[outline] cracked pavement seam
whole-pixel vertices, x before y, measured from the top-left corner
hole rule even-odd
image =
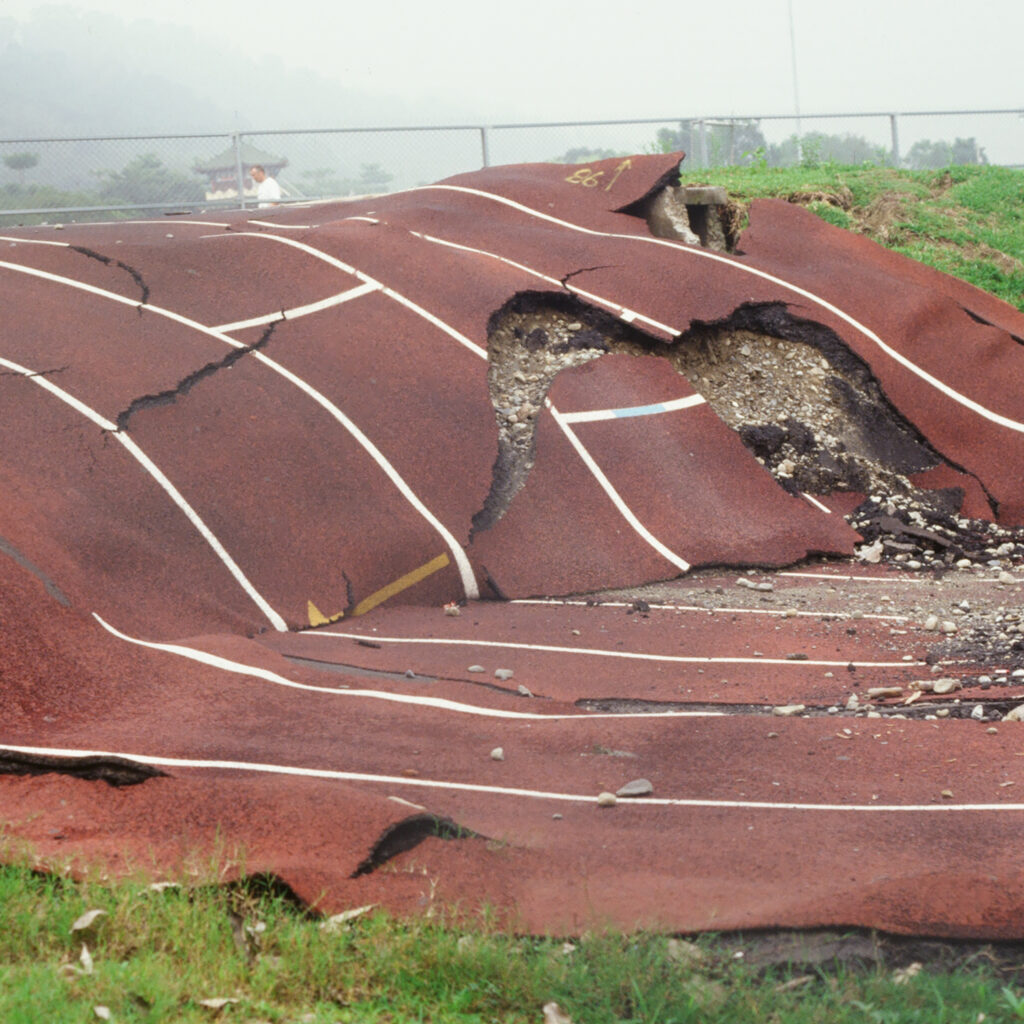
[[[276,326],[275,322],[268,325],[259,339],[251,345],[235,349],[219,360],[211,361],[185,377],[172,388],[153,394],[141,396],[132,400],[129,406],[116,416],[117,431],[126,431],[130,418],[141,410],[160,405],[171,404],[180,396],[186,395],[197,383],[221,370],[229,368],[245,356],[261,349],[270,341]]]

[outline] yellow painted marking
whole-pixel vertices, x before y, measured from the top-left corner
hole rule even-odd
[[[429,576],[449,565],[450,560],[447,554],[443,553],[431,561],[399,578],[360,602],[352,612],[353,617],[364,614],[385,601]]]
[[[590,167],[581,167],[565,178],[565,181],[571,184],[579,184],[585,187],[591,188],[595,187],[599,184],[599,180],[604,174],[603,170],[594,172]]]
[[[436,558],[399,578],[360,602],[351,613],[351,616],[360,616],[392,597],[417,583],[423,579],[446,567],[450,564],[449,556],[445,552]],[[311,600],[307,600],[307,610],[310,626],[314,627],[334,623],[345,617],[345,611],[329,616],[324,615]]]
[[[319,626],[333,623],[338,621],[344,616],[344,612],[329,617],[324,615],[310,599],[307,603],[307,610],[310,626]]]
[[[613,177],[605,189],[605,191],[610,191],[613,186],[623,172],[631,168],[631,160],[627,158],[615,169]]]

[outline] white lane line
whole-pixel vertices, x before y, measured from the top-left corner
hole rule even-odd
[[[255,219],[248,219],[246,223],[275,229],[286,230],[310,230],[318,225],[308,225],[286,224]]]
[[[852,663],[859,668],[910,668],[925,665],[924,661],[873,662],[844,660],[840,661],[757,657],[729,657],[665,655],[615,650],[468,639],[441,638],[385,637],[373,633],[361,634],[336,631],[316,630],[301,633],[305,637],[339,638],[371,641],[382,644],[442,645],[495,648],[569,654],[677,664],[742,664],[783,665],[795,667],[844,667]]]
[[[551,216],[499,195],[461,186],[439,184],[418,187],[407,191],[443,190],[473,195],[496,202],[532,216],[571,230],[591,235],[664,246],[691,257],[712,260],[772,283],[802,297],[837,316],[875,344],[895,361],[948,397],[990,421],[1011,430],[1024,433],[1024,423],[995,412],[957,391],[920,367],[886,343],[874,332],[835,305],[809,291],[757,268],[737,262],[720,254],[655,237],[598,231]]]
[[[175,644],[147,641],[126,635],[110,625],[94,612],[93,616],[105,630],[122,641],[138,646],[171,654],[227,672],[255,678],[289,689],[326,694],[334,696],[377,700],[482,717],[536,722],[547,721],[650,718],[699,718],[722,717],[725,712],[711,711],[660,711],[635,713],[614,713],[546,714],[508,711],[444,699],[373,690],[325,687],[296,682],[269,670],[235,661],[197,649]]]
[[[0,364],[30,380],[53,395],[114,437],[158,484],[184,514],[246,593],[256,604],[275,628],[280,631],[287,631],[287,624],[256,589],[219,540],[180,492],[125,431],[119,431],[116,424],[108,420],[89,406],[54,384],[46,377],[4,358],[0,358]]]
[[[805,578],[823,581],[864,582],[891,585],[895,583],[932,584],[937,583],[935,579],[906,576],[892,576],[882,577],[816,573],[792,571],[782,571],[777,575],[789,577]]]
[[[331,308],[379,290],[381,286],[371,283],[365,283],[355,287],[312,303],[245,320],[213,326],[211,330],[226,333],[285,320],[292,320]]]
[[[164,220],[128,220],[97,222],[89,222],[77,223],[67,227],[72,229],[106,227],[119,227],[123,229],[131,228],[137,225],[162,225],[169,228],[181,225],[227,228],[231,227],[231,223],[223,222],[210,222],[199,220],[174,218],[170,217]],[[169,232],[168,237],[174,237]]]
[[[556,423],[565,435],[569,442],[623,518],[644,541],[670,563],[684,573],[690,571],[690,563],[670,549],[649,531],[623,499],[555,406],[546,399],[545,404],[551,413]]]
[[[460,574],[466,599],[479,598],[479,590],[467,556],[456,539],[415,494],[395,468],[360,429],[336,406],[324,395],[307,382],[261,352],[253,351],[253,357],[303,391],[342,425],[387,476],[402,495],[435,530],[448,546]],[[142,304],[115,293],[65,277],[17,264],[0,261],[0,269],[8,269],[65,285],[138,309],[146,310],[203,333],[235,348],[246,348],[244,344],[227,335],[167,309],[149,304]],[[253,234],[249,237],[273,238],[269,235]],[[236,234],[215,237],[238,237]]]
[[[487,359],[486,350],[420,306],[371,276],[317,248],[296,240],[263,232],[233,232],[229,234],[208,236],[212,240],[248,237],[272,241],[292,247],[328,264],[366,283],[375,285],[388,297],[409,309],[416,314],[438,328],[479,357]]]
[[[565,289],[608,309],[621,319],[626,313],[632,318],[627,322],[640,322],[671,337],[678,337],[681,332],[675,328],[646,316],[628,310],[614,301],[590,292],[575,285],[570,281],[564,282],[547,274],[491,251],[476,248],[409,229],[405,229],[411,234],[432,243],[496,260],[518,270],[552,285],[559,289]]]
[[[648,609],[681,612],[697,612],[707,615],[724,614],[746,614],[782,617],[800,617],[838,619],[847,619],[851,617],[849,612],[781,610],[737,607],[712,607],[689,605],[648,603]],[[634,606],[634,602],[626,602],[549,599],[512,599],[509,604],[564,606],[573,606],[589,608],[628,608]],[[909,617],[896,615],[870,614],[865,613],[860,618],[899,622],[909,621]]]
[[[692,408],[706,403],[704,395],[694,394],[679,399],[640,406],[585,411],[560,414],[564,423],[594,422],[655,415]]]
[[[941,580],[904,575],[882,577],[815,573],[787,572],[779,572],[783,576],[800,577],[825,581],[864,582],[868,583],[891,584],[895,583],[930,584],[941,583]],[[996,583],[1000,581],[995,577],[971,577],[982,582]],[[1024,576],[1012,580],[1016,583],[1024,581]],[[989,568],[989,571],[996,571]]]
[[[810,503],[826,514],[832,514],[832,510],[827,507],[823,503],[813,496],[805,492],[801,492],[802,497],[806,499]]]
[[[0,240],[18,244],[37,245],[43,245],[70,248],[70,243],[64,242],[38,239],[24,238],[13,236],[4,236],[0,235]]]
[[[565,423],[555,406],[546,399],[545,404],[574,449],[618,511],[639,536],[671,564],[686,573],[690,568],[690,563],[672,551],[652,534],[638,519],[570,427]],[[401,304],[450,336],[486,362],[489,356],[486,350],[425,309],[386,286],[382,286],[382,293]],[[367,282],[380,283],[352,266],[308,244],[266,233],[252,233],[248,236],[278,242],[296,248]],[[233,233],[213,238],[241,237],[245,233]]]
[[[207,770],[226,770],[340,781],[373,783],[393,786],[438,789],[564,802],[597,804],[598,795],[494,786],[434,779],[415,778],[251,762],[193,759],[126,752],[0,744],[0,751],[47,757],[86,758],[117,758],[145,766]],[[618,803],[632,807],[671,807],[795,812],[802,811],[826,812],[907,813],[1005,812],[1023,812],[1023,803],[961,804],[947,802],[930,804],[838,804],[648,797],[620,798]]]

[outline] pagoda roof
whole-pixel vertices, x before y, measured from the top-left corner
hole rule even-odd
[[[256,164],[278,168],[286,166],[289,162],[286,157],[274,155],[247,142],[243,141],[239,148],[242,166],[246,169]],[[234,169],[236,165],[236,148],[232,145],[220,153],[204,161],[196,161],[193,169],[197,172],[206,173]]]

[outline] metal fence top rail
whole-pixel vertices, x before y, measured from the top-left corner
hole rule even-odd
[[[182,132],[171,134],[88,136],[75,137],[44,137],[0,139],[0,144],[11,143],[91,142],[98,141],[152,141],[243,136],[304,135],[350,133],[461,131],[560,128],[587,126],[678,123],[708,121],[753,121],[792,120],[809,121],[819,119],[914,117],[979,115],[1024,115],[1023,107],[962,110],[918,110],[914,111],[882,110],[873,111],[766,114],[724,114],[676,115],[657,118],[628,118],[576,121],[519,122],[388,126],[353,126],[347,127],[229,130],[218,132]]]
[[[209,138],[222,139],[239,133],[233,132],[185,132],[176,134],[83,136],[77,137],[62,136],[58,137],[43,137],[0,139],[0,144],[13,142],[22,143],[51,143],[84,142],[131,141],[152,141]]]

